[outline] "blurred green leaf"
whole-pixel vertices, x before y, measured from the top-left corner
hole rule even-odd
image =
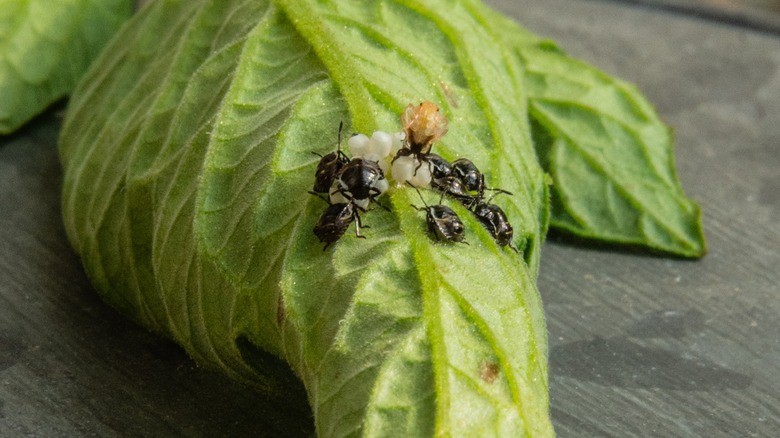
[[[132,0],[0,0],[0,134],[8,134],[42,111],[50,104],[68,94],[108,40],[132,12]]]

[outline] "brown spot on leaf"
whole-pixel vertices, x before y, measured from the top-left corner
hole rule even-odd
[[[487,383],[490,384],[497,378],[500,371],[498,364],[489,362],[486,362],[481,365],[480,370],[480,378]]]

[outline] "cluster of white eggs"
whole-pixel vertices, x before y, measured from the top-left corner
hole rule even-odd
[[[348,143],[349,150],[352,157],[360,157],[366,160],[376,161],[386,176],[395,181],[397,185],[402,185],[408,182],[417,187],[427,187],[431,181],[431,173],[427,162],[422,162],[413,155],[397,156],[398,151],[403,148],[405,136],[404,132],[389,133],[382,131],[375,131],[370,138],[363,134],[356,134],[349,138]]]

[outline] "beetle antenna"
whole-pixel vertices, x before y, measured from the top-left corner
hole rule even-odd
[[[341,152],[342,133],[343,125],[343,121],[340,121],[339,126],[337,137],[337,155],[346,159],[349,160],[349,158],[342,150]]]
[[[417,187],[407,180],[406,183],[408,185],[415,189],[415,190],[418,194],[418,195],[425,206],[426,209],[429,208],[429,207],[425,201],[420,191]]]
[[[442,190],[441,193],[439,204],[441,204],[442,203],[445,192],[445,191]]]
[[[486,188],[484,189],[496,192],[486,201],[486,203],[490,203],[494,197],[500,194],[506,194],[511,196],[514,194],[513,193],[503,189],[497,188]]]

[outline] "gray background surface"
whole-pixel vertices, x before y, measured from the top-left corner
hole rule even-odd
[[[565,0],[491,1],[535,32],[555,39],[568,52],[639,86],[676,131],[678,171],[687,193],[702,204],[710,254],[700,261],[683,261],[605,249],[584,248],[553,235],[544,247],[540,287],[545,303],[550,341],[550,384],[553,420],[560,437],[602,436],[773,437],[780,431],[780,214],[780,41],[776,18],[766,14],[755,20],[742,13],[712,13],[712,9],[696,9],[696,2],[653,0],[634,2]],[[270,396],[254,393],[192,363],[178,347],[133,325],[97,299],[65,238],[59,211],[60,170],[55,149],[62,107],[52,109],[16,135],[0,138],[0,436],[304,436],[311,433],[311,420],[300,386],[291,379],[288,393]]]
[[[568,52],[638,85],[675,130],[677,164],[683,188],[702,205],[710,253],[702,260],[690,262],[587,249],[551,241],[543,248],[541,285],[550,335],[551,390],[553,417],[559,436],[699,436],[703,437],[780,436],[780,214],[780,42],[774,34],[651,7],[625,6],[615,2],[548,0],[540,7],[536,1],[505,2],[500,6],[534,31],[557,40]]]

